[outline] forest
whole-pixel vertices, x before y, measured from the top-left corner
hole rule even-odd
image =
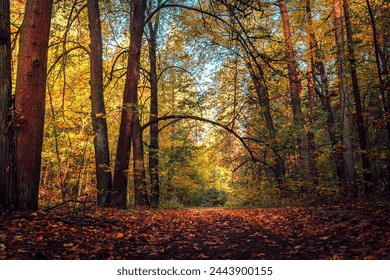
[[[390,1],[386,0],[184,0],[0,0],[0,259],[317,259],[390,259],[390,254],[390,41]]]

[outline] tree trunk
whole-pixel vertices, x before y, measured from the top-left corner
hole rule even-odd
[[[18,115],[19,126],[16,135],[17,190],[17,203],[16,208],[20,210],[36,210],[38,207],[38,196],[41,162],[41,157],[43,138],[43,133],[45,106],[46,76],[49,36],[52,6],[53,0],[27,0],[23,22],[20,31],[20,41],[16,87],[16,106],[19,116]]]
[[[127,176],[129,166],[129,162],[134,120],[137,109],[138,99],[137,87],[140,73],[139,68],[140,56],[144,23],[146,4],[146,0],[133,0],[131,4],[130,42],[130,46],[128,56],[127,72],[124,92],[123,97],[123,104],[121,118],[120,129],[116,154],[116,159],[114,172],[113,189],[111,203],[112,207],[126,208],[127,186],[128,179]]]
[[[345,63],[344,38],[344,31],[342,19],[342,11],[341,0],[333,0],[334,28],[335,26],[335,37],[337,48],[338,71],[339,81],[340,108],[342,131],[342,145],[345,175],[344,182],[344,194],[349,196],[350,195],[357,196],[357,191],[358,191],[356,182],[355,161],[353,151],[351,132],[351,124],[350,119],[351,115],[350,108],[350,101],[348,89],[348,85],[346,80]]]
[[[133,134],[133,138],[132,136],[133,144],[133,158],[134,180],[134,189],[135,205],[149,205],[147,194],[146,185],[145,171],[144,162],[143,143],[142,138],[142,132],[140,124],[139,114],[137,112],[134,119]]]
[[[307,135],[308,145],[308,149],[310,156],[314,164],[315,145],[315,135],[314,131],[315,127],[316,112],[315,91],[315,63],[314,54],[316,47],[314,34],[312,22],[311,12],[312,0],[306,0],[306,13],[308,18],[308,22],[306,26],[309,35],[308,46],[308,90],[309,110],[309,114],[308,119],[309,125]],[[312,167],[316,169],[314,173],[318,176],[318,171],[315,163]],[[315,182],[316,184],[319,182]]]
[[[92,124],[95,135],[94,140],[97,192],[97,201],[99,207],[109,206],[110,193],[112,188],[112,183],[110,165],[109,149],[107,127],[105,107],[104,103],[103,74],[103,63],[102,58],[103,54],[102,45],[102,38],[99,5],[98,0],[88,0],[87,3],[90,34],[90,78],[91,92],[92,114]]]
[[[339,140],[337,136],[335,120],[331,105],[329,90],[329,85],[322,56],[318,48],[317,40],[314,31],[311,8],[312,8],[312,0],[306,0],[306,10],[307,22],[306,27],[309,37],[309,51],[310,55],[309,60],[309,66],[311,69],[309,75],[309,80],[317,81],[314,78],[317,73],[320,78],[319,85],[321,90],[317,91],[320,98],[323,110],[326,114],[328,135],[332,146],[332,152],[336,168],[336,173],[340,183],[344,181],[344,171],[342,154],[338,153],[338,146]],[[311,85],[312,89],[315,90],[315,86]]]
[[[273,171],[275,180],[277,184],[278,189],[282,191],[286,191],[285,176],[285,167],[284,163],[282,159],[276,151],[278,150],[277,145],[277,134],[273,123],[269,101],[268,91],[264,81],[261,80],[264,79],[264,74],[258,65],[257,70],[258,74],[255,73],[254,66],[250,65],[251,78],[254,85],[258,100],[261,110],[261,115],[264,117],[269,135],[272,149],[273,147],[274,156]]]
[[[11,88],[12,79],[11,70],[11,55],[10,32],[10,5],[8,0],[0,0],[0,81],[0,210],[3,208],[9,209],[15,201],[12,196],[14,192],[15,184],[14,154],[13,135],[13,121],[10,117],[10,103],[12,107]]]
[[[383,109],[384,111],[384,122],[386,123],[387,135],[388,140],[387,143],[388,148],[390,145],[390,97],[388,92],[389,90],[389,83],[386,83],[386,80],[382,77],[382,73],[388,73],[387,64],[385,60],[381,67],[380,51],[378,41],[377,29],[373,12],[371,8],[370,1],[366,0],[366,3],[370,18],[371,25],[373,34],[373,43],[375,51],[375,57],[377,72],[379,83],[379,87],[381,95]],[[390,177],[390,152],[387,152],[387,179]],[[384,179],[385,183],[386,181],[387,190],[390,194],[390,185],[389,180],[388,180]]]
[[[154,26],[150,21],[149,26],[150,37],[149,42],[150,75],[151,98],[150,99],[150,121],[152,121],[158,117],[158,92],[157,69],[157,42],[158,18],[155,21]],[[160,193],[159,186],[159,178],[158,165],[159,161],[158,157],[159,145],[159,136],[158,123],[153,123],[150,127],[149,161],[149,170],[151,187],[150,200],[150,204],[154,207],[158,207],[159,203],[159,197]]]
[[[368,155],[367,137],[366,128],[364,125],[364,113],[362,107],[360,93],[360,89],[358,83],[356,64],[352,31],[350,19],[349,12],[348,0],[343,0],[344,13],[348,45],[349,57],[349,64],[351,73],[353,94],[354,98],[356,114],[356,119],[359,139],[360,153],[364,180],[365,190],[366,195],[374,192],[373,185],[371,173],[370,163]]]
[[[317,179],[317,174],[315,174],[315,160],[309,155],[308,142],[304,128],[304,119],[301,107],[301,99],[300,99],[302,88],[297,66],[291,34],[290,26],[286,3],[284,0],[279,0],[276,4],[280,10],[286,45],[286,55],[290,90],[292,110],[293,110],[293,122],[295,126],[299,131],[299,135],[297,141],[298,146],[299,160],[302,164],[300,170],[304,181],[303,192],[307,191],[307,188],[312,187]]]

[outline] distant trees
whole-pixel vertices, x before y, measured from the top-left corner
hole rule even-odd
[[[294,49],[286,2],[287,1],[277,1],[276,5],[279,7],[280,11],[284,37],[286,44],[286,58],[288,73],[288,78],[293,116],[293,122],[296,130],[298,130],[298,136],[297,141],[299,157],[298,159],[300,163],[299,170],[300,176],[303,181],[302,191],[307,192],[317,181],[317,177],[316,164],[313,157],[313,150],[310,154],[309,148],[309,144],[306,132],[304,126],[305,119],[303,114],[301,105],[302,91],[301,78],[299,74],[298,66]]]
[[[0,194],[0,207],[27,210],[37,210],[39,184],[43,198],[59,191],[61,200],[94,190],[98,206],[126,208],[133,199],[134,204],[157,207],[168,199],[178,199],[183,205],[190,201],[191,188],[197,189],[196,193],[210,193],[200,184],[209,184],[221,193],[248,192],[246,197],[265,192],[284,199],[328,192],[350,198],[371,194],[389,188],[389,123],[387,23],[383,16],[388,9],[377,1],[362,1],[332,0],[331,7],[320,1],[239,1],[221,0],[181,1],[167,0],[103,1],[89,0],[66,5],[62,2],[28,0],[25,4],[0,0]],[[221,180],[213,179],[220,171],[230,178],[225,185]],[[201,161],[211,162],[218,166],[211,173]],[[15,75],[15,100],[11,97],[12,74]],[[11,60],[11,51],[18,51],[19,56]],[[90,102],[92,106],[91,113],[85,105]],[[207,151],[201,156],[192,151]],[[45,93],[48,111],[45,115]],[[19,27],[24,8],[23,24]],[[373,31],[363,33],[363,27]],[[214,127],[224,128],[222,133]]]

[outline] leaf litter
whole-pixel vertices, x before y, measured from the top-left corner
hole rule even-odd
[[[209,209],[129,210],[99,209],[93,213],[75,216],[63,210],[59,210],[48,212],[40,211],[29,214],[17,213],[0,215],[0,259],[390,259],[390,209],[357,204],[338,206],[295,207],[258,209]]]

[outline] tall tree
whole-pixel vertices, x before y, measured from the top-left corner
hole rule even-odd
[[[17,203],[16,208],[22,210],[34,210],[38,208],[38,194],[40,177],[41,159],[45,106],[46,78],[49,34],[50,30],[51,15],[53,0],[27,0],[23,22],[20,31],[20,41],[15,96],[16,94],[16,107],[20,125],[16,133],[16,153],[17,175]]]
[[[386,125],[387,133],[387,147],[390,147],[390,98],[388,93],[389,91],[389,84],[386,80],[385,75],[389,73],[388,64],[386,57],[382,54],[381,56],[380,45],[379,47],[377,26],[372,8],[369,0],[366,0],[366,3],[370,19],[372,31],[373,40],[373,44],[375,52],[375,59],[377,72],[377,76],[379,81],[379,86],[384,114],[382,114],[384,117],[384,121]],[[387,178],[390,178],[390,151],[387,154]],[[390,184],[387,182],[387,190],[390,194]]]
[[[131,140],[133,136],[133,130],[135,117],[138,110],[138,94],[137,89],[140,72],[139,67],[143,31],[146,6],[146,0],[136,0],[131,2],[130,38],[130,46],[128,56],[127,72],[124,92],[123,97],[123,103],[118,141],[116,155],[116,159],[114,172],[113,189],[111,202],[111,206],[122,208],[126,208],[127,186],[128,180],[127,176],[128,172],[131,146]],[[142,191],[135,187],[137,192]]]
[[[308,50],[309,54],[309,91],[315,90],[314,82],[319,83],[319,90],[316,90],[317,95],[319,96],[321,101],[323,110],[326,115],[326,123],[330,141],[332,148],[332,152],[336,169],[336,173],[340,183],[344,182],[344,168],[342,154],[338,152],[339,137],[337,135],[336,130],[336,124],[334,115],[331,104],[331,98],[329,90],[329,83],[325,68],[323,56],[318,46],[317,38],[314,29],[312,14],[312,0],[306,0],[306,14],[307,20],[306,27],[309,38]],[[315,78],[317,75],[318,79]]]
[[[315,45],[314,30],[312,30],[312,22],[311,9],[312,5],[311,0],[306,0],[305,9],[306,7],[306,14],[307,18],[306,29],[308,31],[309,37],[307,45],[308,53],[308,72],[307,76],[308,82],[308,96],[309,112],[308,116],[309,126],[307,134],[308,144],[309,151],[312,157],[315,151],[315,142],[314,140],[315,136],[314,129],[316,116],[315,87],[315,72],[314,68],[315,68],[314,52],[316,47]]]
[[[103,58],[101,24],[100,18],[99,3],[97,0],[88,0],[87,2],[90,37],[90,79],[91,91],[92,113],[92,122],[95,135],[94,140],[95,158],[95,162],[97,185],[97,200],[99,206],[108,206],[109,204],[110,193],[112,188],[112,183],[110,165],[109,149],[107,127],[105,107],[104,103],[103,74]]]
[[[300,132],[297,141],[298,146],[299,158],[302,164],[301,166],[305,187],[308,187],[314,183],[317,179],[317,174],[315,174],[315,162],[309,152],[308,143],[304,128],[304,118],[301,107],[301,100],[302,88],[300,79],[298,69],[291,33],[290,25],[287,8],[286,1],[280,0],[276,4],[280,10],[283,28],[284,37],[286,42],[286,54],[291,101],[293,116],[293,122],[295,126]]]
[[[354,99],[356,114],[356,118],[359,141],[360,153],[362,167],[364,180],[365,189],[365,193],[369,194],[373,192],[373,185],[370,166],[370,161],[368,156],[368,152],[367,137],[366,128],[364,124],[364,113],[362,107],[361,97],[360,92],[360,88],[358,82],[357,69],[355,56],[354,43],[351,24],[349,9],[348,0],[343,0],[344,16],[346,29],[348,50],[349,60],[349,64],[352,82],[352,90]]]
[[[345,59],[346,59],[344,47],[344,30],[342,16],[342,5],[341,0],[333,0],[333,9],[335,33],[335,40],[337,47],[338,74],[339,82],[340,112],[342,131],[342,149],[345,173],[344,176],[344,193],[347,195],[351,195],[357,196],[357,190],[355,164],[352,141],[351,130],[351,121],[350,100],[347,80],[346,79]]]
[[[7,208],[13,203],[12,192],[14,185],[14,165],[13,158],[12,131],[13,133],[12,121],[9,117],[10,115],[9,108],[11,100],[11,52],[10,29],[10,2],[7,0],[0,0],[0,207]]]
[[[150,21],[148,24],[149,34],[149,52],[150,68],[149,72],[150,76],[150,86],[151,90],[150,103],[150,120],[151,122],[158,118],[158,90],[157,67],[157,38],[159,23],[159,13],[155,17],[154,21]],[[159,178],[158,165],[159,161],[158,157],[159,145],[159,135],[158,124],[157,122],[150,125],[150,133],[149,156],[149,170],[151,186],[150,196],[150,200],[151,206],[155,207],[159,205],[159,196],[160,192],[159,187]],[[161,1],[157,1],[157,5],[159,5]]]

